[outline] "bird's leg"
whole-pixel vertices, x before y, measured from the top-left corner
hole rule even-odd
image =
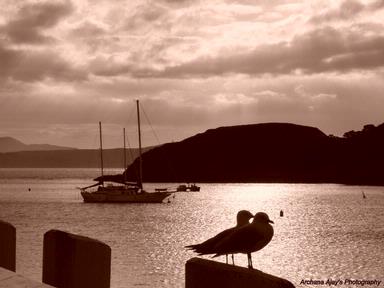
[[[232,265],[235,265],[234,260],[234,254],[232,254]]]
[[[226,256],[226,264],[228,264],[228,254],[224,255]]]
[[[248,261],[248,267],[249,269],[253,269],[252,260],[251,253],[247,253]]]

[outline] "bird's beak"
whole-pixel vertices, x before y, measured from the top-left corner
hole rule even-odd
[[[273,224],[275,223],[271,220],[268,220],[268,222]]]

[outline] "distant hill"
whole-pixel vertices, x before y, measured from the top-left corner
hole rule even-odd
[[[25,151],[4,153],[0,153],[0,168],[96,168],[100,167],[100,151],[97,149],[94,150],[90,149],[77,149],[75,150],[62,150],[40,151]],[[105,149],[103,152],[104,167],[111,168],[123,168],[123,148],[119,149]],[[130,164],[134,158],[138,157],[138,149],[127,149],[126,156],[127,154],[127,164]],[[150,147],[148,148],[144,148],[143,151],[147,151]]]
[[[61,150],[71,150],[76,148],[65,147],[46,144],[25,144],[18,140],[11,137],[0,137],[0,153],[14,152],[25,151],[40,151]]]
[[[149,151],[143,155],[143,180],[150,182],[274,182],[297,183],[338,183],[384,185],[384,172],[382,168],[384,161],[384,123],[378,126],[366,125],[362,131],[352,131],[345,133],[343,137],[328,136],[316,128],[286,123],[266,123],[260,124],[224,127],[212,129],[179,142],[165,144]],[[128,179],[133,179],[138,167],[137,159],[126,171]]]

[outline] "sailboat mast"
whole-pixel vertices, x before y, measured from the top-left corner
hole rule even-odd
[[[99,122],[99,127],[100,143],[100,152],[101,168],[101,173],[102,185],[104,188],[103,172],[104,167],[103,166],[103,154],[102,137],[102,133],[101,122]]]
[[[127,167],[126,154],[126,143],[125,128],[123,128],[124,146],[123,153],[124,151],[124,157],[123,155],[124,163],[124,170],[123,174],[124,178],[124,184],[126,181],[126,171],[125,171]]]
[[[139,100],[136,100],[137,111],[138,129],[139,150],[139,186],[142,190],[142,153],[141,140],[141,136],[140,119],[140,113],[139,104]]]

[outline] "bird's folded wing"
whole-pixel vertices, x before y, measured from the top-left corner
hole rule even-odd
[[[195,249],[196,252],[204,254],[210,254],[217,253],[213,250],[215,246],[215,245],[223,239],[231,234],[235,229],[234,228],[230,228],[223,231],[211,238],[198,245]]]
[[[214,249],[218,255],[228,254],[235,253],[246,253],[254,247],[258,241],[262,241],[264,238],[263,230],[250,224],[244,227],[240,228],[233,233],[226,237],[215,245]]]

